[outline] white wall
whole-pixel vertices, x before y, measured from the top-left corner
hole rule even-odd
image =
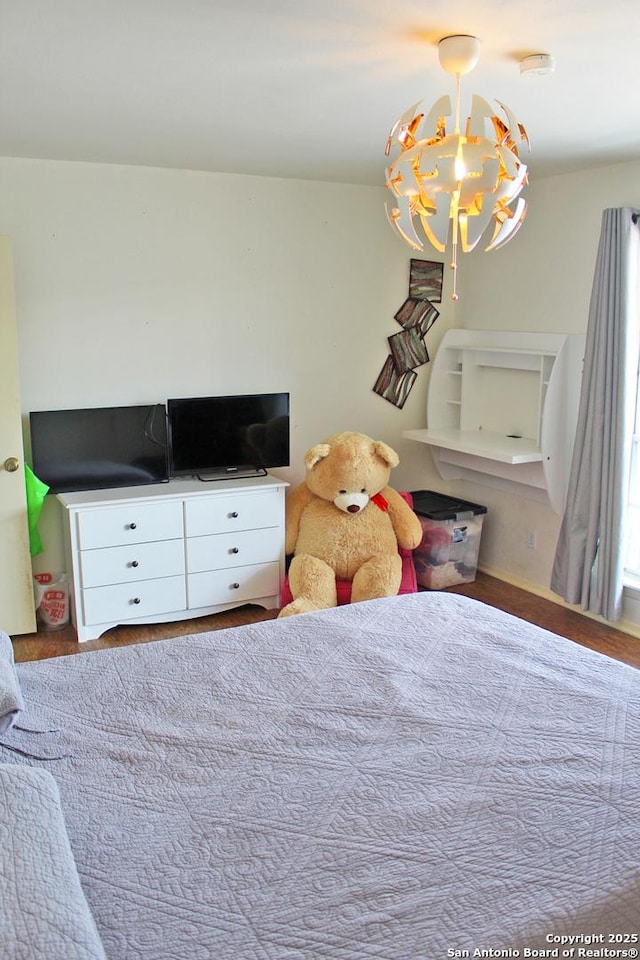
[[[433,485],[433,477],[423,470],[424,453],[400,437],[403,429],[423,424],[429,365],[419,369],[417,382],[402,412],[371,390],[388,353],[387,337],[400,330],[393,317],[407,295],[411,252],[391,232],[384,214],[385,189],[106,165],[0,159],[0,231],[12,237],[15,268],[22,407],[25,418],[30,410],[162,401],[170,396],[289,390],[292,397],[292,468],[279,473],[293,482],[303,478],[302,457],[307,448],[331,432],[355,428],[388,442],[398,450],[402,465],[391,475],[394,486],[408,489]],[[47,550],[34,561],[36,570],[61,568],[60,518],[56,503],[49,498],[40,526]],[[445,301],[441,317],[427,338],[433,353],[452,311]]]
[[[640,206],[640,161],[545,179],[533,184],[526,192],[529,202],[527,217],[517,236],[505,247],[489,255],[479,251],[461,260],[460,279],[461,295],[458,321],[461,326],[477,329],[531,330],[585,333],[603,209],[610,207]],[[561,519],[543,504],[485,487],[463,482],[458,486],[463,496],[489,506],[481,543],[481,564],[502,573],[507,579],[520,580],[544,589],[548,587]],[[526,546],[527,530],[537,532],[537,548],[533,551]]]
[[[488,506],[481,545],[481,564],[542,590],[547,589],[560,519],[544,504],[469,483],[448,484],[437,476],[428,447],[401,439],[404,429],[424,426],[429,364],[418,369],[418,380],[402,412],[371,391],[387,353],[387,337],[400,329],[392,318],[407,294],[410,252],[392,233],[384,216],[385,189],[106,165],[0,159],[0,231],[13,237],[23,410],[144,402],[180,395],[271,390],[291,390],[293,427],[292,467],[280,473],[293,483],[302,478],[304,450],[332,431],[358,429],[387,441],[399,451],[401,463],[391,476],[396,488],[451,491]],[[432,356],[447,327],[584,332],[603,208],[640,204],[640,162],[541,180],[527,189],[529,212],[519,235],[500,251],[461,256],[459,270],[461,298],[455,310],[448,297],[450,277],[446,268],[441,316],[426,339]],[[48,550],[34,562],[38,571],[59,564],[59,516],[49,504],[42,524]],[[537,550],[526,547],[526,532],[537,532]],[[426,251],[423,259],[441,259]]]

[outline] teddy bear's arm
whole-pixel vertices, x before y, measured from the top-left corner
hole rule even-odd
[[[421,542],[423,533],[421,524],[419,519],[403,497],[394,489],[387,486],[380,492],[388,503],[388,512],[400,547],[411,550],[416,548]]]
[[[288,556],[294,553],[296,544],[298,538],[301,515],[306,506],[310,503],[314,496],[305,482],[303,482],[290,490],[286,499],[286,508],[285,513],[286,517],[285,528],[285,553]]]

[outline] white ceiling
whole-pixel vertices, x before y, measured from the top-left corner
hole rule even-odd
[[[455,33],[474,34],[483,42],[478,67],[462,81],[462,95],[474,93],[506,103],[525,126],[531,142],[530,177],[640,157],[640,0],[375,0],[0,0],[0,155],[146,165],[383,185],[386,135],[398,115],[421,98],[427,107],[443,93],[454,95],[455,81],[438,65],[437,40]],[[556,73],[544,78],[520,76],[519,59],[535,52],[555,57]]]

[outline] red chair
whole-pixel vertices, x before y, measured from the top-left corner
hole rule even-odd
[[[402,559],[402,575],[398,594],[404,594],[418,592],[416,573],[413,558],[413,551],[404,549],[399,547],[399,553]],[[350,603],[352,582],[348,580],[336,580],[338,605]],[[289,586],[288,577],[285,577],[281,592],[281,608],[294,600]],[[399,491],[400,494],[413,509],[413,499],[410,493]]]

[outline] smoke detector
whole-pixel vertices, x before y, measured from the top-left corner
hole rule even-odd
[[[555,70],[555,61],[553,57],[545,54],[536,54],[523,58],[520,62],[520,72],[522,75],[537,76],[546,76],[552,74]]]

